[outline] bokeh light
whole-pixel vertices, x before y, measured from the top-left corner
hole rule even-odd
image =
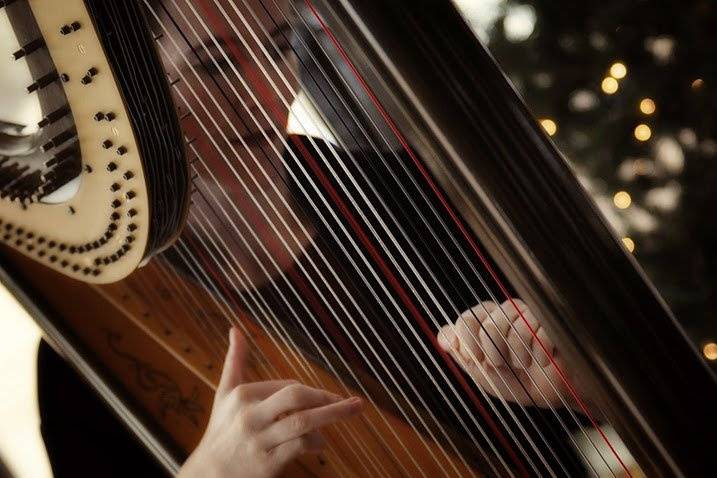
[[[703,354],[705,358],[711,361],[717,361],[717,343],[710,342],[703,345]]]
[[[623,236],[622,241],[626,249],[630,252],[634,252],[635,248],[635,244],[633,240],[629,237],[624,237]]]
[[[623,63],[619,62],[614,62],[616,63],[612,64],[609,71],[611,76],[616,79],[620,79],[624,78],[627,74],[627,67]]]
[[[632,199],[629,193],[625,191],[618,191],[613,197],[613,202],[616,207],[620,209],[626,209],[632,204]]]
[[[553,119],[545,118],[540,120],[540,123],[545,131],[547,132],[549,136],[552,136],[556,134],[558,128],[556,123]]]
[[[613,94],[617,91],[619,86],[617,80],[612,77],[607,77],[602,80],[601,87],[602,91],[607,94]]]
[[[656,108],[655,102],[650,98],[645,98],[640,101],[639,107],[640,111],[644,114],[649,115],[653,114],[655,112]]]
[[[652,135],[651,129],[648,125],[644,124],[639,124],[634,131],[634,135],[637,140],[641,141],[645,141],[649,140]]]

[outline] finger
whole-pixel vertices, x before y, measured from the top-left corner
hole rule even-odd
[[[529,367],[534,359],[531,357],[532,351],[533,334],[538,328],[540,324],[524,302],[519,299],[513,299],[513,304],[509,301],[504,302],[503,306],[508,312],[512,318],[512,325],[508,334],[508,343],[510,350],[510,357],[511,363],[514,367],[519,368]]]
[[[507,342],[507,335],[512,323],[505,313],[502,307],[496,307],[482,323],[479,335],[480,342],[487,359],[487,364],[496,367],[507,367],[509,358],[509,350]]]
[[[319,432],[315,431],[283,443],[274,448],[270,452],[274,467],[277,472],[284,468],[288,464],[300,456],[307,453],[320,453],[326,446],[326,440]]]
[[[341,401],[342,397],[336,394],[323,390],[310,387],[300,383],[297,383],[284,387],[274,393],[255,407],[257,426],[262,428],[272,423],[281,415],[300,410],[318,407]]]
[[[322,427],[350,417],[359,414],[364,406],[361,398],[353,397],[335,403],[305,410],[294,413],[272,424],[261,433],[260,438],[266,449],[270,449]]]
[[[466,338],[470,337],[470,343],[477,342],[478,332],[480,326],[478,322],[482,322],[489,313],[498,306],[492,301],[484,301],[470,309],[464,311],[454,324],[449,324],[441,328],[437,337],[440,346],[445,350],[453,354],[454,358],[460,361],[466,359],[472,360],[467,352],[464,356],[461,352],[461,336],[466,342]],[[457,334],[457,331],[462,328],[461,323],[464,317],[469,318],[476,322],[473,326],[466,330],[461,334]],[[483,354],[479,346],[473,351],[477,361],[482,360]],[[476,338],[471,337],[471,332]]]
[[[545,367],[549,365],[551,361],[546,352],[552,357],[554,358],[555,354],[555,348],[550,338],[542,326],[538,328],[536,333],[537,339],[533,341],[533,355],[535,360],[543,367]]]
[[[274,380],[241,384],[234,389],[233,394],[234,392],[239,403],[254,402],[264,400],[279,390],[298,383],[296,380],[286,379]]]
[[[466,363],[475,363],[484,360],[484,354],[479,340],[481,326],[478,317],[472,309],[462,314],[458,319],[455,326],[455,332],[459,338],[460,352]]]
[[[521,320],[516,320],[511,327],[508,333],[508,343],[510,350],[510,361],[512,366],[518,369],[528,368],[532,362],[532,335],[526,324]]]
[[[237,328],[232,327],[229,332],[229,345],[216,395],[215,400],[223,398],[232,390],[242,383],[248,352],[248,347],[245,339],[241,333]]]
[[[518,298],[510,298],[501,303],[501,307],[508,315],[512,317],[516,317],[528,310],[526,303],[522,300]]]
[[[439,344],[443,350],[450,353],[454,353],[458,351],[458,343],[456,334],[454,332],[454,328],[451,324],[444,326],[438,331],[437,338]]]

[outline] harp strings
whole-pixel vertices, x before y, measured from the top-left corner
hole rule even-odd
[[[179,239],[178,245],[174,247],[175,251],[190,270],[199,283],[208,290],[213,301],[217,297],[215,303],[224,313],[230,324],[239,326],[247,338],[252,350],[258,350],[257,354],[263,355],[260,347],[252,340],[252,335],[245,322],[238,317],[235,311],[236,307],[232,307],[225,292],[220,291],[216,286],[216,282],[207,275],[205,270],[207,266],[201,264],[184,239]],[[285,340],[286,335],[278,335],[281,339],[281,345],[275,338],[271,336],[273,344],[280,352],[286,364],[290,366],[295,377],[302,379],[305,383],[322,388],[326,388],[318,376],[314,374],[304,361],[300,360],[295,354],[296,346]],[[382,464],[371,461],[373,454],[362,444],[352,426],[345,424],[340,424],[351,440],[350,444],[342,434],[339,439],[345,442],[367,473],[377,473],[386,472],[379,468]],[[338,453],[330,447],[329,449],[337,458],[338,463],[345,467]],[[286,378],[275,372],[276,373],[265,375],[275,379]],[[272,363],[268,357],[262,356],[262,362]],[[261,327],[266,329],[266,322],[260,321]],[[200,248],[194,244],[193,250],[199,252]],[[246,301],[247,310],[253,310]],[[269,323],[275,327],[274,322]]]
[[[308,7],[342,57],[372,101],[396,138],[418,167],[426,181],[439,199],[451,218],[459,228],[462,234],[469,243],[473,251],[479,258],[497,284],[502,293],[511,304],[527,327],[534,339],[548,358],[552,366],[557,372],[560,380],[577,403],[581,410],[599,433],[601,437],[624,470],[629,475],[628,469],[579,395],[563,370],[559,367],[551,353],[537,334],[533,327],[526,319],[522,310],[517,306],[505,287],[495,273],[491,266],[485,259],[480,249],[455,214],[441,192],[435,185],[431,177],[425,172],[425,168],[416,157],[411,148],[395,124],[351,62],[343,49],[313,6],[311,0],[303,1]],[[494,301],[496,300],[492,291],[486,285],[486,288]],[[567,405],[561,395],[563,405]],[[389,96],[392,92],[386,91]],[[549,381],[551,387],[555,386]],[[604,457],[603,462],[607,465]],[[505,311],[501,311],[505,316]]]
[[[287,231],[290,233],[292,233],[292,231],[290,230]],[[359,308],[359,310],[360,310],[360,309]],[[439,390],[440,390],[440,389],[439,388]]]
[[[354,321],[352,315],[347,312],[347,316],[348,320]],[[359,314],[362,314],[360,307],[356,306],[356,308]],[[339,281],[338,282],[341,286],[341,282],[338,277],[334,274],[334,278]],[[316,268],[315,264],[312,263],[317,271],[320,273],[320,269]],[[328,267],[330,267],[326,261],[325,262]],[[290,229],[288,232],[291,233],[292,233]],[[357,328],[357,329],[360,333],[360,329]],[[331,268],[330,270],[333,272],[333,271]],[[339,323],[342,325],[342,324],[340,321]],[[418,395],[419,397],[420,399],[420,395]],[[469,432],[471,431],[469,430],[468,430]],[[327,283],[326,285],[328,285]],[[345,288],[344,289],[345,291]],[[400,332],[400,329],[399,330]],[[370,365],[370,362],[369,363]]]
[[[430,224],[426,220],[421,211],[416,207],[415,203],[411,197],[406,191],[405,187],[395,174],[382,155],[378,153],[378,149],[373,142],[370,137],[360,125],[357,120],[356,123],[362,131],[366,139],[372,146],[377,155],[381,160],[386,168],[389,172],[399,188],[418,214],[422,221],[426,226],[425,230],[428,231],[449,260],[463,280],[464,283],[469,286],[469,288],[473,293],[475,300],[474,304],[478,304],[485,309],[485,307],[468,283],[463,273],[450,255],[446,250],[444,245],[437,237]],[[416,256],[420,263],[429,274],[434,281],[434,283],[441,292],[442,296],[446,299],[452,308],[456,318],[461,312],[450,299],[445,289],[437,279],[433,276],[430,266],[429,268],[406,233],[400,223],[395,217],[388,207],[386,207],[381,197],[375,190],[370,181],[357,163],[350,151],[349,154],[354,165],[361,175],[363,179],[376,197],[383,208],[403,237],[406,240],[409,247]],[[421,194],[423,198],[431,208],[432,212],[436,215],[444,229],[448,232],[447,228],[441,219],[436,213],[435,208],[426,200],[425,195],[418,187],[417,191]],[[538,433],[540,433],[532,418],[523,408],[524,415],[528,421]],[[491,297],[495,302],[496,300],[492,292],[487,286],[483,278],[478,275],[479,279],[491,296]],[[527,374],[528,378],[533,384],[542,396],[545,398],[541,389],[539,388],[530,374]],[[398,163],[403,167],[411,181],[412,181],[415,187],[416,185],[415,181],[405,168],[405,166],[399,159]],[[513,370],[511,368],[511,371],[518,382],[522,387],[528,397],[529,395],[527,391]],[[511,389],[507,385],[502,377],[501,378],[508,391],[517,402],[517,398]],[[560,422],[566,432],[569,432],[557,414],[551,405],[551,409]],[[410,227],[414,230],[411,231],[416,235],[413,237],[420,237],[420,233],[415,229],[413,225],[409,222]],[[504,341],[508,344],[506,337],[496,325],[496,328]],[[448,237],[453,241],[454,245],[459,247],[454,238],[449,231]],[[477,340],[472,331],[469,330],[471,337],[474,342]],[[431,294],[430,288],[426,288],[425,283],[421,281],[428,294]],[[492,382],[489,377],[487,377],[490,384],[493,389],[496,390],[495,386]],[[476,319],[473,309],[474,308],[466,307]],[[449,278],[449,283],[453,284],[450,273],[445,275]],[[380,175],[377,175],[378,181],[385,185]],[[443,271],[443,267],[440,262],[437,262],[438,267]],[[266,38],[270,40],[269,36],[265,30],[263,30]],[[549,448],[555,459],[557,459],[557,457],[551,448]],[[384,187],[388,192],[392,195],[391,189]],[[469,260],[465,256],[465,252],[461,250],[465,260]],[[371,161],[367,162],[369,168],[372,168]],[[421,280],[420,274],[415,273],[417,278]],[[490,341],[495,345],[493,339],[489,334]],[[524,347],[527,347],[522,338],[520,338]],[[257,21],[258,26],[263,29],[261,23]],[[343,148],[348,151],[349,148],[342,144]],[[541,433],[540,436],[545,444],[547,445]],[[471,263],[472,270],[477,273],[477,272]],[[254,36],[255,40],[258,44],[259,40]],[[401,207],[401,211],[405,216],[405,212]],[[489,316],[493,322],[495,320],[489,315]],[[509,347],[514,354],[512,346]],[[450,323],[450,318],[446,317],[446,318]],[[526,368],[522,362],[521,360],[521,365]],[[243,23],[249,28],[246,22]],[[563,471],[566,471],[562,465]],[[412,264],[408,261],[409,266]],[[241,15],[238,11],[237,15]],[[315,64],[319,64],[317,60]],[[359,144],[358,140],[355,144]],[[352,114],[349,109],[349,114]],[[318,68],[321,68],[320,64]],[[485,373],[483,377],[486,377]]]
[[[497,284],[502,293],[514,308],[535,340],[546,355],[568,392],[577,403],[581,410],[591,423],[627,475],[631,476],[630,471],[627,467],[587,406],[576,390],[564,371],[560,368],[552,354],[537,334],[533,327],[527,320],[524,314],[511,297],[506,288],[499,279],[470,234],[466,230],[453,211],[441,192],[435,185],[423,166],[414,154],[412,149],[376,97],[353,65],[350,59],[314,7],[311,0],[303,0],[339,52],[346,63],[369,96],[376,107],[404,149],[412,158],[452,219],[460,229],[462,234],[469,243],[473,251],[479,258]]]
[[[287,232],[289,232],[290,234],[294,234],[293,233],[291,230],[291,228],[287,228]],[[261,167],[258,163],[257,166]],[[255,205],[260,206],[258,203]],[[191,106],[187,104],[187,106],[191,107]],[[276,230],[277,234],[279,234],[278,230],[277,232]],[[321,271],[317,268],[317,269],[319,272]],[[241,180],[241,177],[238,178]],[[358,309],[359,311],[360,313],[360,309]],[[267,219],[269,220],[268,216]],[[337,279],[339,278],[337,277],[336,277]],[[328,285],[328,283],[325,284]],[[370,365],[370,360],[369,363]],[[260,242],[259,240],[258,242]]]
[[[383,382],[382,381],[382,386],[383,384],[385,389],[390,393],[390,389],[387,388]],[[411,420],[409,416],[405,414],[405,411],[404,414],[409,421],[410,424],[411,422]],[[413,410],[419,418],[420,420],[420,415],[417,414],[414,408]],[[395,398],[394,400],[396,404],[400,406],[399,402],[395,401]],[[430,452],[428,453],[432,453],[428,447],[427,450]],[[242,237],[244,236],[240,236],[242,240],[246,240]],[[408,400],[407,399],[407,398],[404,394],[404,399]],[[407,401],[410,407],[411,406],[410,402]],[[393,398],[394,398],[393,395],[390,396]],[[348,367],[347,363],[346,366]],[[297,317],[298,319],[298,314]]]
[[[338,179],[338,180],[340,183],[340,179],[337,178],[337,176],[332,170],[333,176],[334,174],[334,179]],[[326,159],[322,157],[322,158],[327,166],[330,168],[330,166],[326,161]],[[272,87],[273,87],[276,89],[275,83],[274,85],[272,81]],[[268,79],[271,83],[271,78],[269,77],[267,77],[267,81]],[[501,433],[496,430],[495,430],[497,434]],[[320,151],[319,150],[319,155],[322,156]],[[253,61],[257,61],[255,57]],[[308,141],[312,141],[310,137]],[[289,106],[285,104],[286,108],[287,107]],[[266,73],[264,70],[264,74],[266,75]],[[336,154],[334,150],[334,155]],[[439,372],[441,372],[440,369]],[[305,158],[308,159],[310,158]],[[344,190],[345,192],[345,187]],[[432,339],[432,334],[431,337]],[[481,392],[483,393],[482,390]],[[238,33],[237,31],[236,33]],[[350,239],[350,236],[349,237]],[[399,311],[400,313],[400,310]],[[444,377],[445,379],[445,376]]]
[[[448,320],[450,320],[449,318]],[[278,155],[278,152],[277,153]],[[337,318],[337,320],[338,320],[338,319]],[[474,337],[474,339],[475,339],[475,338]]]
[[[492,314],[488,314],[484,304],[475,292],[475,289],[471,287],[460,267],[457,266],[455,260],[447,251],[442,241],[438,239],[432,227],[426,220],[421,210],[416,205],[410,194],[406,193],[405,187],[401,180],[397,178],[391,167],[375,145],[358,120],[354,117],[354,121],[362,132],[368,142],[372,145],[377,157],[381,160],[395,182],[397,187],[402,191],[425,226],[424,230],[429,232],[435,241],[435,244],[440,248],[459,276],[465,285],[468,285],[473,294],[475,300],[475,304],[478,304],[488,316],[500,336],[500,339],[504,341],[511,353],[518,357],[521,366],[524,370],[528,379],[538,392],[541,397],[545,400],[545,394],[541,387],[539,387],[531,373],[529,373],[523,361],[518,354],[515,354],[515,349],[508,341],[506,335],[502,332],[500,327],[495,323],[495,319]],[[411,182],[415,188],[415,191],[420,195],[424,202],[430,208],[431,212],[440,224],[443,230],[447,233],[444,237],[449,239],[459,252],[463,259],[490,297],[493,302],[497,303],[499,302],[495,294],[487,284],[486,280],[482,276],[468,257],[463,247],[459,245],[454,236],[449,230],[443,217],[437,212],[435,207],[426,197],[426,195],[418,185],[413,177],[407,170],[404,164],[396,157],[398,163],[404,169],[405,175]],[[609,467],[606,460],[591,437],[586,431],[584,427],[567,402],[563,394],[559,393],[553,380],[548,377],[546,372],[543,368],[539,368],[540,372],[546,380],[547,384],[558,397],[570,415],[574,423],[578,428],[586,439],[593,447],[604,464]],[[518,307],[513,303],[513,305],[519,313],[522,321],[526,323],[534,339],[539,342],[543,352],[550,358],[553,367],[558,368],[561,381],[565,382],[568,387],[571,394],[580,402],[579,398],[568,382],[564,374],[559,368],[552,358],[550,353],[527,321]],[[549,406],[553,414],[557,419],[561,426],[575,446],[577,451],[582,455],[588,465],[597,474],[590,461],[579,447],[569,432],[564,422],[553,407]],[[372,124],[376,132],[384,142],[390,149],[390,144],[378,126],[373,122],[370,116],[364,109],[365,116]],[[519,333],[514,334],[520,340],[520,345],[524,348],[531,360],[535,360],[535,356],[529,345],[525,341]],[[294,9],[297,17],[301,19],[304,24],[316,41],[317,46],[322,44],[316,37],[310,26],[306,22],[300,12]],[[516,333],[516,327],[514,323],[508,319],[506,312],[501,308],[499,311],[507,322],[511,330]],[[311,53],[308,46],[304,45],[307,49],[327,80],[329,79],[324,72],[320,62]],[[446,297],[445,291],[440,282],[435,279],[434,284]],[[326,28],[317,13],[312,9],[313,13],[319,22]],[[469,329],[469,334],[474,342],[478,341],[473,332]],[[330,60],[329,63],[333,65],[338,77],[344,81],[334,64]],[[357,99],[354,92],[349,85],[346,85],[349,92]],[[473,316],[477,320],[473,308],[466,307]],[[492,335],[487,334],[493,346],[496,346]],[[404,147],[410,149],[405,140],[400,141]],[[392,130],[395,134],[400,135],[394,125],[392,125]],[[582,403],[581,404],[584,412],[589,415],[589,412]],[[393,220],[397,227],[401,230],[400,222]],[[503,288],[504,295],[512,302],[512,300]],[[419,253],[418,258],[425,268],[425,263],[421,258]],[[415,249],[408,238],[408,245],[415,251]],[[526,393],[525,387],[519,379],[518,382]],[[483,259],[481,253],[481,258],[486,266],[491,267]],[[593,425],[597,426],[592,416],[588,415],[593,421]],[[346,108],[349,114],[353,114],[350,108]],[[246,4],[246,0],[242,0],[249,10],[252,10]],[[362,85],[366,88],[369,87],[361,80]],[[377,101],[371,92],[368,92],[374,100]],[[532,423],[532,419],[526,414],[527,419]],[[371,183],[367,179],[366,181],[371,189]],[[431,273],[431,268],[426,267],[430,275]],[[441,263],[438,261],[438,267],[442,269]],[[333,88],[331,81],[328,81],[329,86]],[[450,279],[451,275],[447,273],[446,277]],[[498,278],[494,276],[495,281],[500,282]],[[352,67],[353,72],[357,74],[356,70]],[[483,324],[479,322],[481,327],[484,328]],[[385,121],[391,121],[389,117]],[[344,58],[347,62],[351,60]],[[602,438],[607,441],[606,436]],[[260,27],[262,24],[257,21]],[[327,58],[329,57],[324,50]],[[516,396],[511,392],[514,398]],[[337,95],[340,100],[341,96]],[[397,154],[393,151],[394,156]],[[516,378],[515,373],[511,370]],[[382,108],[378,104],[377,107]],[[388,188],[389,192],[392,189]],[[288,21],[286,17],[283,18]],[[379,175],[379,182],[381,180]],[[272,1],[276,4],[275,0]],[[305,3],[310,4],[310,2]]]

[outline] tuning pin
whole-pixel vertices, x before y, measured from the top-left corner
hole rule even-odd
[[[67,35],[71,33],[80,29],[81,28],[81,24],[79,22],[75,21],[68,25],[68,24],[63,25],[60,29],[60,33],[63,35]]]
[[[51,139],[46,143],[42,147],[42,151],[45,152],[60,145],[61,144],[73,138],[76,134],[76,130],[74,127],[66,130],[60,133]]]
[[[44,40],[41,37],[30,42],[15,52],[13,54],[13,59],[17,60],[31,53],[44,46],[45,44]]]
[[[96,67],[91,67],[87,72],[81,79],[80,82],[84,85],[88,84],[92,82],[92,78],[97,75],[98,71]]]
[[[65,161],[49,172],[41,175],[42,184],[39,188],[39,197],[43,197],[55,191],[67,183],[74,178],[80,175],[82,170],[82,166],[80,161]]]
[[[14,183],[10,189],[9,197],[12,202],[18,200],[23,204],[33,201],[35,194],[42,183],[40,171],[35,171],[31,173],[24,175]]]
[[[65,105],[52,112],[47,115],[41,120],[38,123],[38,127],[43,128],[43,127],[53,123],[68,114],[70,110],[69,106]]]
[[[0,175],[0,188],[4,188],[11,184],[21,176],[25,171],[29,169],[28,165],[21,167],[16,163],[15,163],[4,170]]]
[[[75,144],[66,148],[58,153],[52,158],[45,162],[45,167],[48,168],[56,165],[66,161],[71,158],[75,157],[78,152],[77,144]]]
[[[52,71],[38,79],[32,84],[27,87],[28,94],[35,91],[43,88],[55,81],[59,77],[56,71]]]

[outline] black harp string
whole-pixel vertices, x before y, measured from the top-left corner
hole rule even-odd
[[[332,88],[336,96],[342,103],[347,112],[351,115],[355,122],[356,126],[360,129],[367,140],[372,146],[377,155],[391,174],[392,177],[411,204],[418,214],[433,238],[456,270],[463,281],[463,282],[473,294],[477,304],[481,306],[495,326],[499,334],[509,348],[511,353],[517,355],[505,336],[495,322],[493,315],[488,313],[483,302],[476,294],[474,289],[470,284],[463,273],[463,271],[459,268],[451,255],[446,251],[445,246],[437,237],[435,232],[418,208],[412,198],[406,191],[405,187],[397,177],[396,174],[386,161],[383,154],[380,154],[372,139],[365,130],[358,120],[356,120],[352,110],[348,107],[339,93],[325,72],[320,62],[316,59],[308,46],[304,42],[300,35],[297,35],[297,37],[314,61],[317,67],[319,68],[327,82]],[[413,177],[401,160],[397,156],[396,158],[406,174],[410,179],[416,189],[424,200],[430,207],[433,214],[439,221],[454,245],[460,252],[471,268],[475,275],[477,275],[483,287],[487,290],[493,301],[497,303],[495,295],[490,289],[483,278],[472,263],[468,259],[462,246],[458,244],[454,237],[447,228],[441,216],[437,214],[434,207],[428,200],[424,192],[420,188]],[[558,421],[558,422],[565,432],[567,437],[572,441],[576,448],[576,449],[583,457],[588,466],[592,467],[592,464],[589,459],[585,456],[583,451],[578,446],[564,422],[564,421],[551,404],[548,408],[549,408]],[[549,404],[549,401],[545,399],[544,391],[538,386],[533,377],[532,374],[527,371],[527,368],[521,359],[519,361],[526,374],[526,375],[545,402]],[[350,150],[341,142],[340,137],[333,132],[335,137],[340,144],[348,153],[354,165],[359,171],[366,182],[370,185],[370,181],[366,179],[361,168],[351,154]],[[266,38],[273,44],[271,35],[268,34],[259,20],[257,19],[255,14],[249,6],[247,5],[245,0],[242,1],[251,14],[255,21],[262,30]],[[511,371],[528,398],[532,401],[535,406],[537,405],[532,397],[527,391],[526,387],[518,377],[513,369],[511,367]],[[547,376],[545,371],[541,367],[541,371],[545,377],[548,383],[558,395],[565,406],[570,410],[570,409],[562,396],[555,388],[551,380]],[[535,359],[531,349],[518,333],[521,344],[527,351],[531,359]],[[332,128],[329,122],[324,119],[321,110],[315,105],[314,101],[314,106],[317,111],[322,117],[324,123],[330,130]],[[592,443],[592,440],[585,432],[577,418],[573,414],[573,418],[577,424],[582,430],[587,439]],[[564,466],[557,457],[551,447],[551,452],[558,463],[565,472]],[[475,313],[470,304],[466,304],[466,309],[473,315],[476,320]],[[487,334],[487,336],[494,347],[498,350],[493,338],[493,334]],[[379,135],[383,138],[387,146],[391,147],[375,124],[374,126]],[[525,411],[524,413],[533,426],[539,432],[532,419]],[[278,31],[278,26],[267,10],[263,3],[262,4],[266,13],[273,20]],[[478,339],[474,336],[473,332],[469,330],[470,335],[474,342],[478,343]],[[275,45],[273,45],[277,55],[281,57],[281,52]],[[351,129],[344,122],[344,125],[351,136],[353,136]],[[385,185],[381,174],[376,175],[381,183]],[[442,271],[446,272],[440,261],[436,261]],[[385,188],[393,198],[394,196],[392,192],[392,188]],[[293,76],[301,83],[301,81],[294,72],[290,70]],[[344,120],[334,108],[337,117],[343,122]],[[366,116],[373,124],[373,121],[368,113],[364,110]],[[358,144],[363,153],[363,148],[354,136],[354,141]],[[453,285],[454,284],[450,274],[445,274]],[[435,281],[437,285],[440,289],[443,289],[439,281]],[[509,321],[508,322],[513,330],[516,326]],[[363,107],[354,94],[354,98],[363,109]],[[313,36],[314,34],[309,26],[305,24],[311,33]],[[366,163],[375,171],[370,161]],[[409,239],[409,244],[415,252],[415,249]],[[483,322],[478,321],[482,329],[484,327]],[[353,93],[352,89],[347,85],[345,84],[348,90]],[[284,20],[288,22],[291,21],[284,15]],[[392,154],[396,157],[396,151],[392,149]],[[548,426],[548,429],[554,434],[552,427]],[[420,255],[418,255],[419,259],[425,266],[425,262],[422,261]],[[314,40],[320,45],[320,42],[314,36]],[[409,223],[412,229],[416,231],[412,223]],[[505,311],[501,310],[506,320],[509,320],[505,316]],[[327,101],[328,103],[328,99],[322,90],[322,93]],[[541,433],[541,438],[545,444],[545,440]],[[446,294],[444,289],[442,292],[445,297]],[[309,73],[316,82],[312,74],[309,70]],[[398,207],[403,211],[402,205]],[[339,78],[344,81],[339,73]],[[312,100],[308,92],[309,100]],[[278,11],[282,10],[277,6]],[[284,38],[288,44],[288,39]],[[304,62],[299,57],[299,61]],[[430,271],[430,267],[425,269]],[[593,467],[593,472],[597,473]],[[299,12],[295,13],[300,16]],[[238,11],[237,15],[241,15]],[[505,356],[501,358],[505,360]],[[317,87],[321,90],[320,86]],[[394,220],[400,226],[400,224]]]
[[[190,67],[191,69],[191,65],[189,65]],[[200,81],[201,83],[201,78]],[[237,178],[240,179],[242,178]],[[280,215],[279,217],[281,217]],[[290,230],[289,232],[291,232]],[[187,61],[187,63],[188,63],[188,62]],[[181,73],[180,72],[180,74],[181,74]],[[197,97],[197,99],[198,99],[198,98]],[[221,109],[221,108],[220,107],[220,109]],[[232,147],[232,149],[233,149],[233,148]],[[278,232],[277,233],[278,235]],[[320,271],[319,272],[320,274]],[[328,285],[328,284],[327,283],[327,285]]]
[[[190,67],[191,69],[191,64],[190,64],[187,62]],[[240,179],[241,181],[241,178],[237,178]],[[180,73],[179,73],[180,75],[182,74]],[[289,232],[291,232],[290,229]],[[201,78],[200,81],[201,83]],[[219,105],[214,105],[217,106]],[[280,215],[279,217],[281,217]],[[197,97],[197,99],[198,99],[198,98]],[[220,107],[220,109],[221,109],[221,108]],[[218,147],[217,148],[218,150]],[[232,147],[232,149],[233,149],[233,148]],[[268,218],[267,217],[267,219],[268,219]],[[278,232],[277,233],[278,235]],[[319,272],[320,274],[320,271]],[[328,287],[328,284],[327,285]]]

